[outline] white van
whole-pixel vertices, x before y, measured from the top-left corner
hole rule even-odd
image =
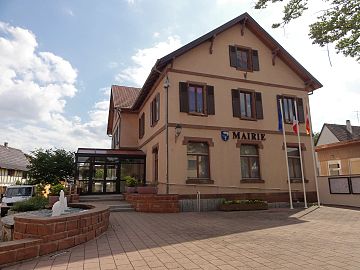
[[[35,195],[35,187],[31,185],[16,185],[14,186],[9,186],[7,187],[3,198],[2,199],[1,203],[1,207],[11,206],[16,202],[23,201],[28,199]]]

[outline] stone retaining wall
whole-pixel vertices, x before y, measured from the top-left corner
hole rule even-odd
[[[134,207],[135,211],[142,212],[165,213],[176,213],[180,211],[179,200],[178,195],[168,195],[146,194],[138,194],[125,194],[125,200],[127,201]]]
[[[108,207],[103,205],[75,204],[70,204],[71,207],[90,208],[86,211],[80,212],[57,217],[28,217],[24,216],[20,217],[14,217],[14,224],[13,237],[14,241],[0,243],[0,266],[6,264],[17,262],[21,260],[28,259],[47,254],[57,251],[69,248],[88,241],[98,236],[107,230],[109,223],[109,217],[110,213]]]

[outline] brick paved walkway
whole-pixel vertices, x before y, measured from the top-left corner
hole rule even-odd
[[[360,269],[360,211],[347,209],[324,207],[317,209],[313,208],[305,211],[281,209],[253,212],[218,212],[196,213],[162,214],[151,214],[131,212],[127,213],[111,213],[111,226],[107,232],[99,238],[70,250],[57,256],[45,256],[7,268],[5,270],[53,269],[51,270],[111,269],[224,269]]]

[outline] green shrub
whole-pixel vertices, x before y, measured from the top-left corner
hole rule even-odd
[[[134,187],[137,186],[138,182],[134,177],[129,176],[125,176],[124,179],[126,182],[126,186],[130,187]]]
[[[22,212],[39,210],[45,208],[45,207],[48,203],[48,199],[42,196],[34,196],[36,197],[31,197],[30,199],[23,201],[14,203],[14,204],[11,208],[11,210],[18,212]]]
[[[224,205],[237,204],[259,204],[266,203],[265,201],[256,199],[251,199],[249,200],[225,200],[222,202]]]
[[[58,196],[60,195],[60,191],[63,190],[65,193],[65,187],[61,184],[56,184],[58,185],[51,186],[50,191],[50,195],[54,196]]]

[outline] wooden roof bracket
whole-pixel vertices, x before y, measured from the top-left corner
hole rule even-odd
[[[210,43],[209,53],[212,54],[213,52],[213,44],[216,37],[216,35],[213,35],[211,39],[210,38],[211,45]]]
[[[170,68],[173,68],[174,63],[175,59],[175,57],[173,57],[170,64]]]
[[[314,82],[312,81],[314,80],[307,80],[309,81],[305,81],[304,85],[305,83],[305,90],[308,91],[313,89]],[[312,90],[311,92],[313,92]]]
[[[276,48],[272,50],[272,65],[275,66],[275,60],[278,55],[280,51],[280,48]]]
[[[241,23],[241,36],[245,35],[244,34],[244,31],[246,23],[248,19],[246,16]]]

